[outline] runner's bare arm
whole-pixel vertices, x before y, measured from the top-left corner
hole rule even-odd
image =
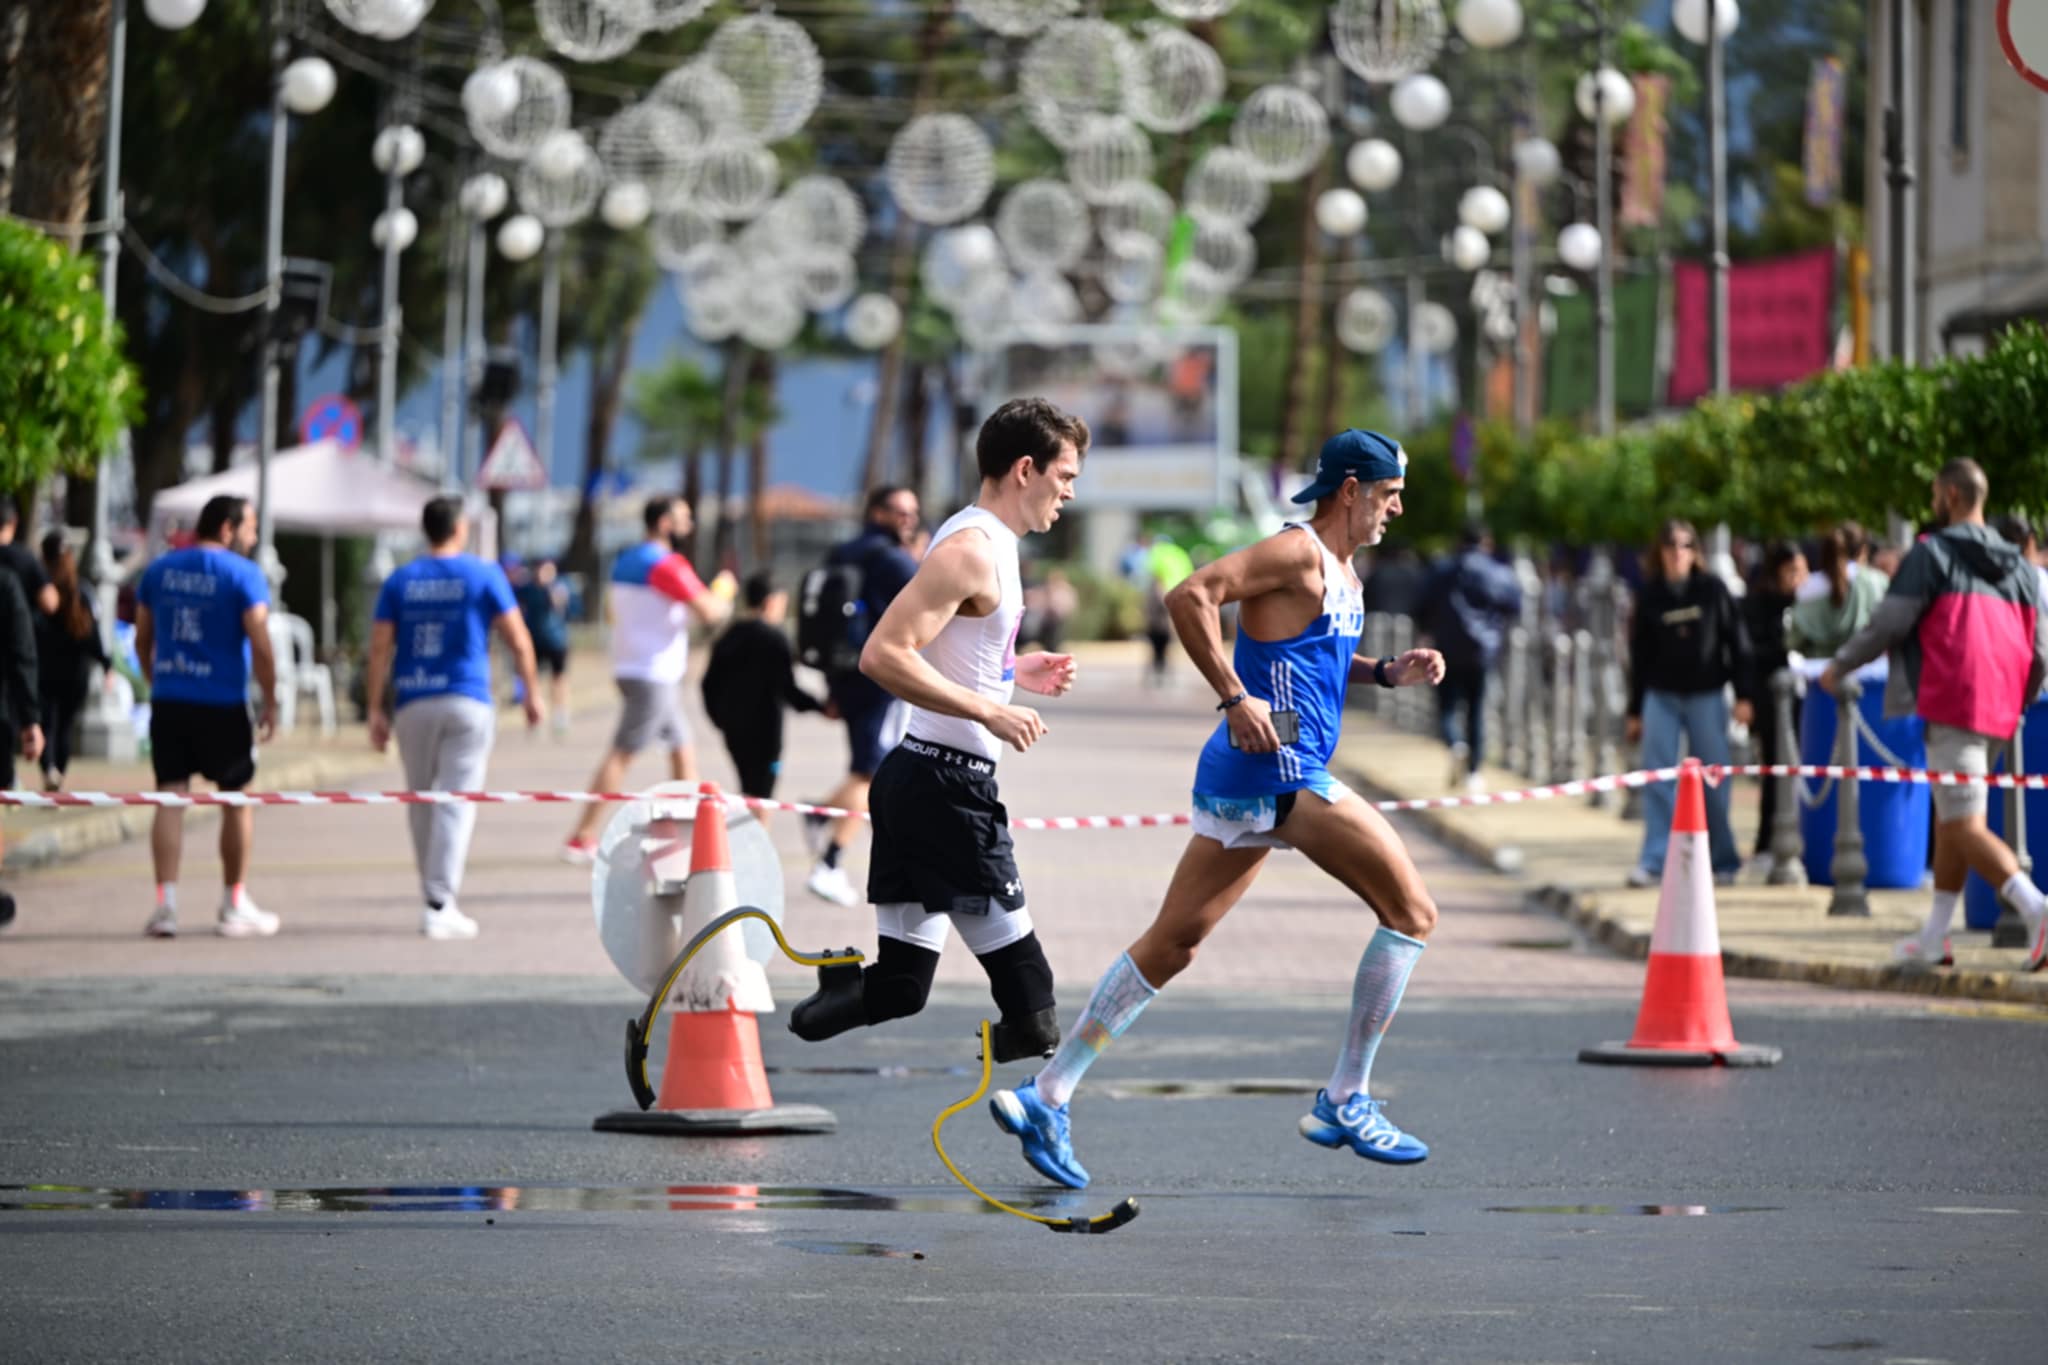
[[[1195,667],[1225,702],[1245,689],[1224,650],[1219,609],[1228,603],[1239,602],[1300,584],[1320,567],[1320,558],[1312,536],[1285,534],[1269,537],[1200,568],[1166,594],[1166,604],[1177,636]]]
[[[153,686],[154,660],[154,617],[152,608],[138,603],[136,607],[136,623],[135,645],[142,676],[146,684]]]
[[[496,631],[505,642],[512,656],[514,668],[524,688],[524,710],[529,726],[536,726],[546,719],[545,706],[542,700],[537,670],[537,656],[531,637],[520,611],[514,608],[500,614],[493,623]]]
[[[276,664],[269,632],[267,604],[258,602],[243,612],[242,623],[249,641],[251,670],[263,700],[258,722],[258,736],[265,742],[274,737],[277,720],[277,687]]]
[[[365,708],[368,715],[369,738],[373,748],[382,753],[388,741],[390,727],[384,711],[384,693],[391,674],[396,644],[396,624],[389,620],[373,622],[365,675]]]

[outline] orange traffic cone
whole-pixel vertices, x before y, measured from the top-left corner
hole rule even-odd
[[[667,1052],[655,1109],[609,1112],[593,1122],[598,1131],[704,1135],[831,1132],[837,1128],[832,1112],[810,1105],[775,1105],[762,1061],[756,1011],[774,1009],[764,970],[746,954],[740,925],[732,925],[704,945],[687,966],[675,992]],[[721,916],[739,907],[728,843],[723,803],[716,784],[705,782],[693,820],[691,870],[683,895],[682,932],[685,943]]]
[[[1673,1066],[1770,1066],[1782,1059],[1779,1048],[1740,1045],[1735,1038],[1727,1006],[1708,843],[1703,777],[1698,759],[1686,759],[1680,771],[1677,796],[1643,996],[1633,1036],[1627,1044],[1607,1043],[1580,1051],[1581,1062]]]

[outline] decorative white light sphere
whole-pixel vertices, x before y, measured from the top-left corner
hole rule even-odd
[[[1138,48],[1139,78],[1131,104],[1132,117],[1155,132],[1188,132],[1207,118],[1224,96],[1227,77],[1222,59],[1209,44],[1181,29],[1161,25],[1148,35]]]
[[[723,23],[711,36],[704,49],[705,58],[737,87],[740,93],[739,130],[746,135],[768,143],[792,136],[808,122],[823,93],[823,64],[816,45],[801,26],[790,20],[763,13],[742,16]]]
[[[994,231],[984,224],[973,224],[944,230],[934,234],[921,259],[920,280],[926,292],[937,302],[950,310],[957,310],[982,278],[996,274],[1008,279],[1002,246]]]
[[[1582,117],[1591,122],[1602,114],[1610,127],[1628,121],[1634,112],[1635,98],[1634,88],[1628,77],[1613,67],[1603,67],[1580,76],[1575,88],[1575,104]]]
[[[742,340],[759,350],[773,352],[788,346],[801,334],[807,316],[803,304],[790,289],[773,287],[771,282],[755,280],[754,285],[769,285],[749,289],[739,330]]]
[[[1555,182],[1562,172],[1562,159],[1558,148],[1546,138],[1532,136],[1515,143],[1512,154],[1518,175],[1538,187],[1547,186]]]
[[[995,184],[994,150],[979,126],[962,114],[924,114],[913,119],[892,138],[885,162],[886,178],[899,209],[913,220],[930,224],[951,224],[978,212]]]
[[[395,41],[411,34],[418,26],[431,6],[432,0],[326,0],[326,8],[345,27],[354,32],[385,41]]]
[[[1098,207],[1098,230],[1105,245],[1115,249],[1124,238],[1137,237],[1156,244],[1165,242],[1171,232],[1176,212],[1173,200],[1162,188],[1150,182],[1134,181],[1121,186],[1115,194]]]
[[[1393,89],[1389,103],[1395,118],[1405,128],[1419,132],[1432,130],[1442,125],[1451,113],[1452,99],[1448,89],[1441,80],[1427,73],[1416,73],[1403,78]]]
[[[1205,151],[1190,170],[1184,185],[1184,199],[1188,211],[1247,225],[1256,221],[1266,208],[1270,197],[1269,186],[1250,156],[1234,147],[1218,146]]]
[[[1078,262],[1087,249],[1091,230],[1087,210],[1079,197],[1063,183],[1048,179],[1025,180],[1010,190],[997,211],[996,233],[1010,260],[1022,271],[1045,270],[1064,271]]]
[[[484,172],[472,177],[463,184],[459,196],[459,203],[464,213],[479,220],[486,220],[495,217],[504,210],[509,201],[509,187],[501,175],[491,172]]]
[[[1155,238],[1125,231],[1112,240],[1105,238],[1104,260],[1099,282],[1105,292],[1118,303],[1144,303],[1157,296],[1162,277],[1165,250]]]
[[[1692,44],[1704,46],[1708,39],[1707,15],[1709,0],[1674,0],[1672,11],[1673,23],[1679,34]],[[1714,0],[1714,26],[1722,40],[1729,38],[1738,29],[1740,16],[1738,0]]]
[[[1208,268],[1223,284],[1226,290],[1234,290],[1250,276],[1256,265],[1256,245],[1248,229],[1237,223],[1197,216],[1192,247],[1192,258]]]
[[[516,263],[528,261],[539,252],[545,240],[545,229],[539,220],[528,214],[522,213],[507,219],[500,227],[496,235],[496,241],[499,253],[508,260]]]
[[[648,96],[650,102],[670,106],[691,119],[706,139],[733,132],[738,128],[742,104],[739,88],[730,77],[706,60],[699,59],[686,63],[670,72],[657,82]]]
[[[792,228],[802,244],[850,253],[858,249],[866,236],[867,216],[860,196],[843,181],[833,176],[813,174],[798,178],[779,196],[778,203],[787,213]]]
[[[647,196],[652,210],[677,207],[688,198],[695,186],[703,138],[697,123],[670,105],[649,101],[627,106],[606,123],[599,135],[597,150],[611,180],[638,184]]]
[[[687,205],[659,214],[654,220],[650,235],[651,249],[658,263],[666,270],[679,271],[688,269],[695,253],[723,242],[724,230],[720,223],[697,207]]]
[[[522,208],[550,227],[565,227],[584,220],[595,210],[606,183],[603,166],[596,152],[580,134],[566,129],[550,134],[532,158],[518,169],[515,188]]]
[[[1512,218],[1511,204],[1506,194],[1489,184],[1470,188],[1461,196],[1458,207],[1458,216],[1461,223],[1487,235],[1498,234],[1508,227]]]
[[[1250,158],[1257,173],[1269,181],[1281,182],[1299,179],[1320,161],[1329,143],[1328,117],[1317,98],[1299,86],[1275,84],[1260,88],[1244,101],[1232,126],[1232,143]]]
[[[144,7],[145,13],[151,23],[158,28],[168,31],[177,31],[186,28],[198,19],[205,7],[206,0],[145,0]]]
[[[799,254],[794,262],[793,287],[799,302],[811,312],[819,313],[838,309],[852,298],[858,286],[858,267],[851,254],[835,248],[813,248]]]
[[[1126,183],[1150,181],[1153,165],[1151,140],[1130,119],[1112,116],[1090,116],[1066,154],[1067,177],[1081,197],[1092,206],[1105,203]]]
[[[1366,225],[1368,214],[1366,202],[1358,192],[1349,188],[1339,187],[1325,191],[1318,199],[1315,206],[1316,220],[1322,231],[1335,238],[1349,238],[1361,232]]]
[[[1397,147],[1385,140],[1376,138],[1361,141],[1353,145],[1346,157],[1346,173],[1356,186],[1369,193],[1379,193],[1393,188],[1400,180],[1403,168],[1403,159]]]
[[[578,62],[592,63],[612,60],[630,51],[644,31],[633,6],[614,0],[536,0],[535,7],[542,39],[555,51]]]
[[[1411,343],[1425,354],[1434,355],[1446,353],[1455,345],[1458,335],[1458,326],[1455,315],[1446,305],[1426,300],[1411,321]]]
[[[728,222],[744,221],[757,215],[773,198],[781,171],[775,153],[756,143],[720,137],[708,145],[699,162],[699,178],[694,201],[711,214]]]
[[[967,349],[978,351],[993,350],[1007,342],[1014,330],[1015,285],[1007,272],[995,272],[979,276],[953,310],[955,325]]]
[[[1088,115],[1123,115],[1133,111],[1142,70],[1136,48],[1121,26],[1099,19],[1068,19],[1055,22],[1029,44],[1019,68],[1018,83],[1030,120],[1051,142],[1063,148],[1071,144]]]
[[[845,330],[848,340],[862,350],[878,350],[890,344],[900,332],[902,319],[901,309],[889,295],[868,292],[854,299],[848,309],[845,318]]]
[[[662,31],[672,30],[694,20],[708,9],[710,0],[635,0],[644,13],[643,22],[648,29]]]
[[[1444,257],[1458,270],[1466,272],[1478,271],[1487,264],[1491,256],[1491,246],[1485,233],[1469,224],[1459,224],[1444,240]]]
[[[1498,49],[1515,41],[1522,33],[1524,16],[1520,0],[1459,0],[1454,15],[1454,22],[1459,32],[1473,47],[1485,50]]]
[[[1184,20],[1197,21],[1217,18],[1233,9],[1238,0],[1154,0],[1156,7],[1170,16]]]
[[[515,57],[476,72],[464,84],[463,97],[466,119],[472,134],[486,151],[507,159],[524,159],[550,134],[569,127],[570,95],[565,79],[552,66],[532,58]],[[503,97],[508,80],[515,90],[508,108]]]
[[[1338,339],[1347,349],[1360,353],[1374,353],[1383,349],[1393,338],[1397,319],[1396,311],[1388,299],[1376,290],[1356,289],[1347,293],[1337,304],[1336,327]]]
[[[1015,330],[1027,340],[1046,340],[1049,334],[1081,320],[1083,312],[1078,296],[1071,285],[1063,276],[1053,272],[1036,272],[1019,278],[1013,288],[1011,312]]]
[[[1435,59],[1445,40],[1445,23],[1437,0],[1339,0],[1329,8],[1328,20],[1332,46],[1341,63],[1370,83],[1386,84],[1426,69]]]
[[[388,126],[379,132],[372,144],[372,163],[380,173],[408,176],[417,170],[425,158],[425,139],[416,127],[401,124]]]
[[[686,325],[694,337],[707,342],[722,342],[737,334],[746,308],[743,285],[737,280],[727,280],[696,287],[688,287],[678,282],[678,292],[684,302]]]
[[[1583,272],[1590,272],[1598,266],[1603,252],[1603,243],[1598,229],[1591,224],[1581,222],[1568,225],[1558,233],[1558,255],[1568,267]]]
[[[653,201],[647,186],[635,181],[620,181],[607,187],[601,200],[599,214],[608,227],[621,231],[628,231],[639,227],[647,221],[653,209]]]
[[[337,83],[336,71],[324,58],[309,56],[295,59],[284,68],[281,77],[283,102],[291,113],[301,115],[316,114],[326,107],[335,94]]]
[[[417,240],[419,228],[417,216],[408,208],[401,206],[379,214],[372,224],[372,242],[380,249],[388,248],[402,253]]]
[[[1176,271],[1168,289],[1159,301],[1159,313],[1163,321],[1182,324],[1202,324],[1213,320],[1228,302],[1230,289],[1216,274],[1199,260],[1190,259],[1182,263]]]
[[[961,8],[982,27],[1010,37],[1022,37],[1037,33],[1053,21],[1071,16],[1078,8],[1077,0],[961,0]]]

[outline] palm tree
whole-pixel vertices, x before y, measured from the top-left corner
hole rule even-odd
[[[643,430],[639,458],[650,461],[679,453],[682,458],[682,496],[696,509],[702,502],[702,459],[705,449],[717,436],[723,404],[720,384],[695,361],[678,355],[657,368],[640,372],[633,381],[627,407]],[[694,560],[696,549],[694,526],[685,550]]]

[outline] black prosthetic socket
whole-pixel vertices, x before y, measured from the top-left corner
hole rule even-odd
[[[875,1024],[916,1014],[922,1010],[929,995],[941,954],[910,943],[888,937],[878,939],[877,961],[864,972],[863,991],[866,1024]]]
[[[1035,1056],[1050,1056],[1060,1041],[1050,965],[1034,932],[1011,944],[978,957],[990,981],[991,992],[1002,1018],[991,1029],[992,1060],[999,1063]]]
[[[850,963],[819,967],[819,990],[793,1007],[787,1025],[790,1031],[806,1041],[821,1041],[868,1023],[863,1000],[863,974],[860,965]]]

